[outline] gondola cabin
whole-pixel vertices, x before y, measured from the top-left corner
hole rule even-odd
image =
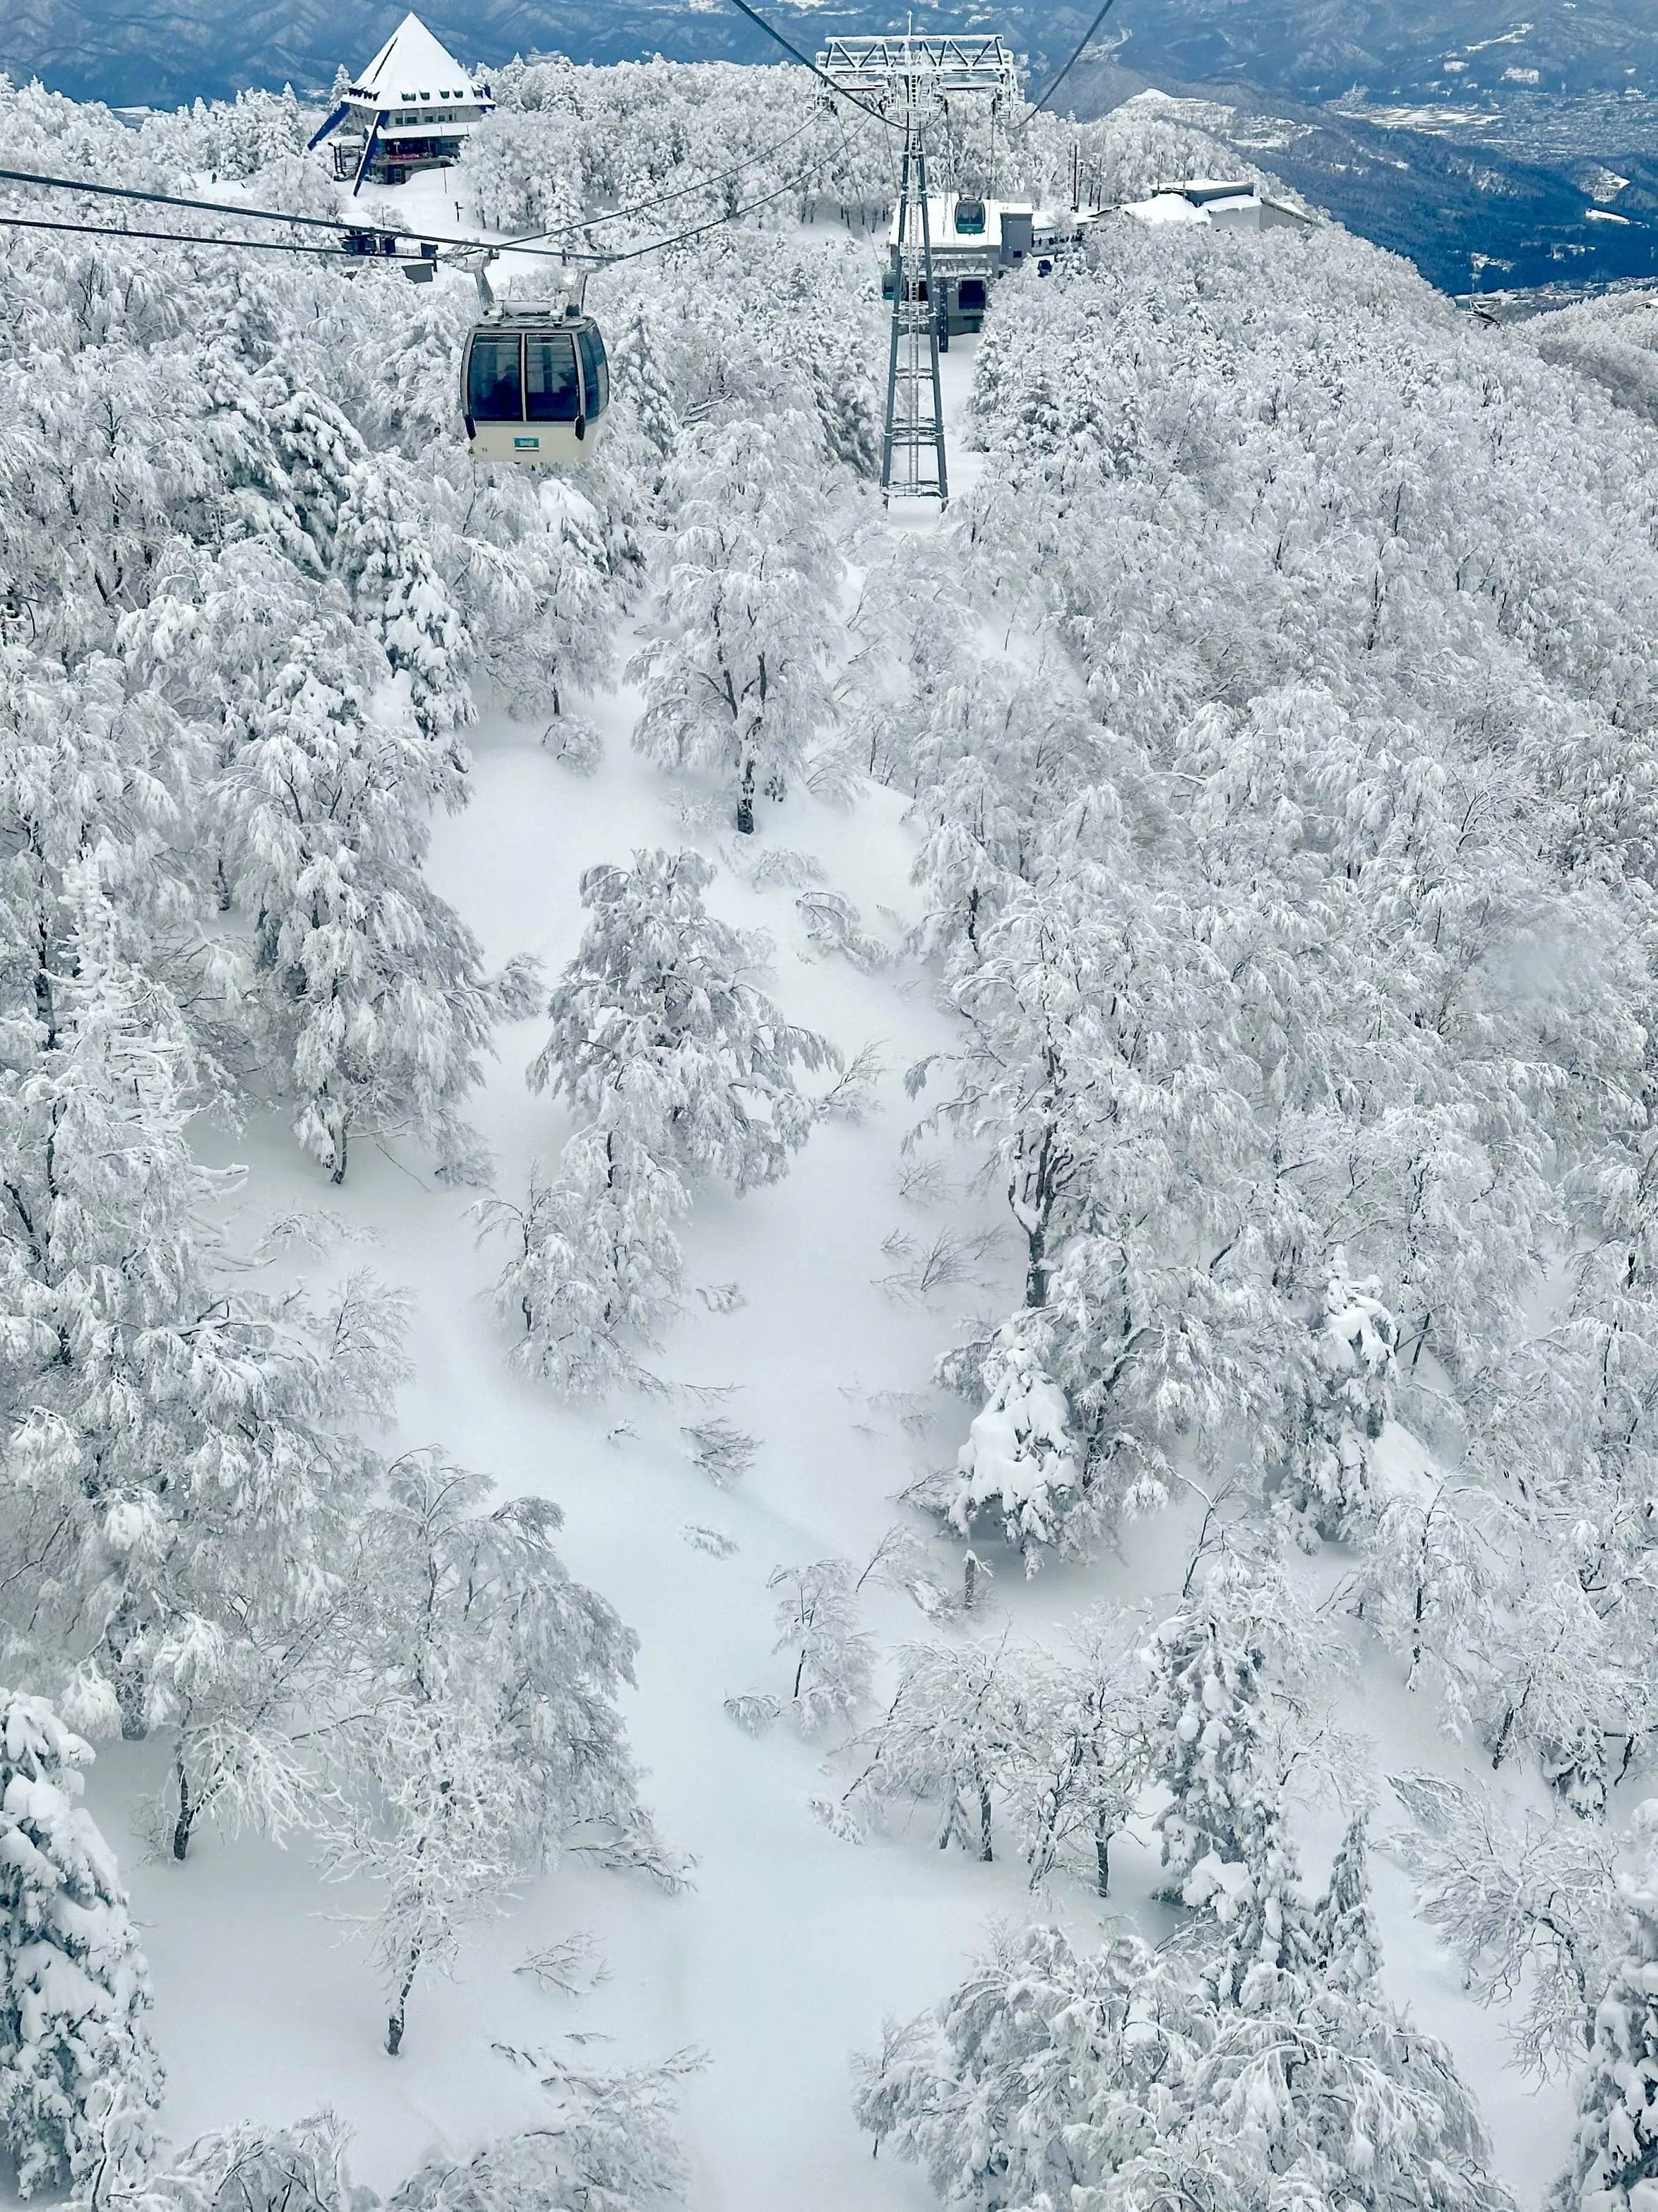
[[[591,459],[600,436],[609,404],[609,368],[602,335],[595,319],[572,307],[503,310],[472,328],[462,363],[462,404],[470,451],[474,460],[537,466],[572,466]]]

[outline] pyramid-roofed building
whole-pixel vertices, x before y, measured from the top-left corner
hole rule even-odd
[[[487,84],[477,84],[417,16],[410,12],[356,78],[349,82],[340,102],[310,142],[313,149],[337,132],[332,149],[337,177],[352,177],[354,194],[366,183],[398,184],[416,170],[458,161],[467,135],[494,106]]]

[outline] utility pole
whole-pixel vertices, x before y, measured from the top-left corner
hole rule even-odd
[[[1011,104],[1017,93],[1017,62],[999,38],[918,38],[912,30],[898,37],[833,39],[817,58],[819,71],[890,118],[902,131],[902,166],[892,276],[893,301],[882,481],[883,498],[938,499],[941,512],[948,504],[948,472],[939,368],[940,319],[948,304],[940,298],[934,279],[926,156],[926,131],[948,96],[977,93]]]

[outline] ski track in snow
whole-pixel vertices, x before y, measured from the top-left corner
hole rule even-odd
[[[860,1566],[902,1511],[893,1499],[918,1473],[954,1458],[969,1410],[929,1388],[930,1369],[964,1315],[1017,1304],[1012,1243],[987,1264],[987,1286],[906,1306],[881,1289],[884,1237],[930,1219],[898,1196],[899,1146],[916,1113],[902,1091],[903,1067],[952,1034],[913,965],[868,977],[809,946],[787,889],[754,890],[724,865],[708,901],[723,919],[774,936],[778,1003],[851,1054],[873,1038],[886,1064],[878,1109],[863,1126],[822,1125],[784,1182],[740,1199],[703,1190],[684,1233],[690,1285],[739,1284],[745,1304],[722,1316],[692,1296],[653,1365],[673,1396],[571,1408],[509,1370],[486,1300],[497,1261],[475,1244],[469,1194],[432,1186],[416,1162],[364,1144],[334,1194],[276,1120],[203,1146],[251,1169],[241,1206],[250,1225],[282,1209],[332,1206],[374,1242],[337,1255],[414,1292],[413,1359],[394,1443],[438,1446],[514,1492],[554,1497],[567,1513],[563,1556],[639,1632],[638,1691],[624,1705],[646,1796],[667,1843],[700,1859],[690,1893],[667,1898],[632,1878],[567,1863],[467,1942],[457,1978],[416,1987],[404,2056],[385,2057],[380,1980],[343,1923],[363,1899],[320,1885],[305,1850],[203,1834],[186,1869],[145,1856],[131,1806],[161,1778],[144,1747],[106,1747],[91,1781],[90,1803],[122,1853],[155,1974],[157,2037],[171,2069],[166,2124],[176,2141],[246,2118],[278,2123],[329,2105],[354,2126],[358,2177],[385,2189],[434,2151],[468,2154],[487,2134],[537,2117],[537,2091],[490,2047],[499,2039],[602,2066],[701,2046],[711,2062],[683,2094],[693,2203],[705,2212],[811,2212],[932,2204],[915,2169],[872,2159],[850,2117],[849,2053],[878,2045],[883,2015],[915,2013],[957,1981],[993,1917],[1044,1911],[1085,1934],[1104,1909],[1072,1888],[1033,1906],[1017,1863],[988,1868],[936,1849],[924,1814],[911,1833],[856,1848],[834,1839],[811,1814],[823,1753],[780,1728],[754,1741],[720,1711],[735,1691],[787,1687],[771,1651],[771,1568],[843,1553]],[[473,803],[436,829],[430,875],[497,962],[529,950],[554,974],[577,946],[581,871],[645,846],[694,843],[725,860],[735,837],[679,825],[670,786],[628,748],[636,699],[625,688],[594,708],[608,747],[598,775],[584,782],[552,762],[534,729],[487,714],[476,732]],[[1483,2106],[1501,2174],[1535,2204],[1570,2128],[1566,2088],[1537,2091],[1505,2066],[1500,2023],[1462,1996],[1455,1968],[1412,1917],[1406,1879],[1379,1852],[1374,1868],[1389,1988],[1449,2043]],[[902,799],[873,789],[844,812],[798,793],[767,815],[754,846],[810,852],[880,934],[916,911]],[[1089,1569],[1053,1565],[1029,1585],[1005,1562],[992,1595],[1021,1633],[1053,1637],[1099,1598],[1151,1607],[1180,1585],[1193,1516],[1178,1510],[1130,1529],[1121,1555]],[[510,1028],[475,1110],[508,1195],[563,1141],[568,1122],[523,1082],[543,1024]],[[1375,1741],[1378,1778],[1405,1765],[1466,1767],[1391,1662],[1373,1651],[1340,1693],[1334,1717]],[[703,1412],[684,1387],[731,1391],[716,1409],[761,1441],[754,1467],[723,1492],[691,1465],[678,1430]],[[527,1952],[584,1927],[596,1929],[611,1978],[585,1998],[549,1995],[512,1971]],[[1114,1910],[1162,1932],[1153,1853],[1126,1838],[1114,1853]],[[958,437],[974,349],[959,343],[944,362],[954,492],[965,495],[982,465]],[[905,1600],[876,1590],[863,1605],[884,1653],[931,1632]],[[1304,1823],[1309,1881],[1322,1878],[1347,1808],[1326,1805]],[[686,1523],[720,1530],[736,1547],[723,1559],[686,1540]],[[920,1397],[927,1426],[906,1429],[884,1392]],[[1343,1565],[1330,1550],[1297,1571],[1329,1587]],[[971,1164],[945,1154],[958,1188]]]

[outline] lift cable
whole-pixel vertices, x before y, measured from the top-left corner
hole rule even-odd
[[[785,197],[841,155],[862,125],[854,125],[832,152],[764,197],[752,201],[726,216],[631,251],[594,258],[598,266],[607,267],[641,258],[678,243],[695,239],[726,227],[739,216],[763,208]],[[586,257],[572,256],[578,260]]]
[[[834,149],[771,191],[711,221],[621,253],[567,253],[544,247],[518,247],[513,242],[429,237],[428,234],[373,226],[332,223],[319,218],[295,218],[265,214],[264,220],[302,221],[354,235],[398,238],[476,252],[522,251],[536,258],[602,268],[641,258],[715,231],[786,196],[838,157],[861,126],[854,125]],[[332,259],[356,260],[362,258],[348,245],[312,246],[287,241],[143,230],[125,227],[27,217],[0,210],[0,228],[60,232],[259,251],[275,251]],[[71,179],[47,179],[25,172],[23,180],[59,189],[87,191],[188,208],[209,209],[210,205],[110,186],[89,186]]]
[[[86,194],[150,204],[196,211],[229,215],[249,220],[272,222],[340,232],[361,231],[372,226],[335,218],[276,211],[234,204],[216,203],[34,172],[0,169],[0,182],[19,183],[53,190],[68,190]]]
[[[801,65],[805,68],[836,96],[863,110],[865,113],[890,127],[889,119],[880,110],[843,88],[817,65],[816,62],[764,19],[747,0],[732,0],[732,4]]]
[[[366,232],[419,242],[428,235],[395,227],[252,207],[243,204],[221,203],[61,177],[40,172],[0,169],[0,181],[167,206],[195,212],[208,212],[361,235]],[[810,118],[766,149],[726,170],[665,194],[548,229],[524,234],[503,240],[440,239],[429,241],[447,246],[492,245],[498,250],[531,250],[537,241],[573,235],[595,227],[643,214],[714,187],[771,158],[811,128]]]
[[[361,258],[344,246],[315,246],[277,240],[224,238],[197,234],[171,232],[27,217],[0,210],[0,228],[61,233],[280,252],[336,260],[355,260]]]
[[[526,234],[503,240],[469,239],[410,230],[406,228],[276,210],[231,203],[220,203],[28,171],[0,168],[0,181],[32,185],[43,189],[70,191],[127,201],[332,231],[341,234],[373,234],[459,249],[491,246],[497,251],[523,251],[540,258],[564,259],[574,258],[536,245],[535,241],[574,235],[597,225],[641,214],[714,186],[765,161],[804,134],[811,118],[762,152],[713,177],[627,208],[610,210],[555,228]],[[849,100],[875,119],[885,122],[879,111],[847,94]],[[798,59],[805,60],[786,40],[780,40]],[[814,75],[822,75],[811,62],[805,62]],[[745,0],[734,0],[748,14]],[[93,230],[94,226],[66,226]],[[747,210],[738,210],[730,219]],[[835,90],[832,80],[823,79]]]
[[[1099,9],[1075,50],[1033,106],[1029,112],[1033,116],[1043,109],[1083,55],[1115,4],[1117,0],[1104,0],[1104,3]]]
[[[531,232],[501,241],[501,250],[518,250],[527,244],[544,240],[563,237],[642,214],[711,189],[772,158],[809,131],[814,118],[809,116],[806,121],[763,150],[715,174],[650,199],[588,216],[557,228]]]

